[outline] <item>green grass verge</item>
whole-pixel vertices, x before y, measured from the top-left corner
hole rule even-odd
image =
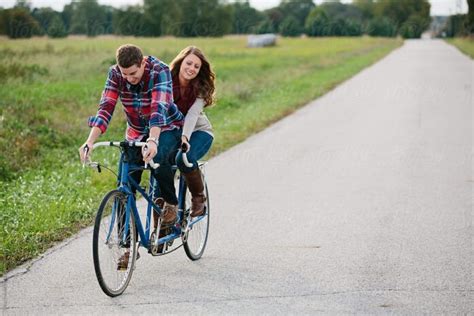
[[[470,56],[471,59],[474,59],[474,38],[471,38],[468,37],[464,38],[459,38],[447,39],[446,41],[456,47],[465,54],[469,56]]]
[[[81,228],[91,224],[100,199],[114,184],[113,176],[105,172],[98,174],[88,169],[81,169],[76,151],[88,135],[87,116],[95,114],[98,100],[105,81],[107,68],[113,61],[114,51],[120,44],[132,42],[142,47],[146,54],[154,55],[169,63],[176,53],[187,45],[196,45],[202,48],[213,64],[218,77],[217,105],[206,110],[215,129],[216,139],[209,158],[229,148],[316,98],[383,57],[401,44],[402,40],[364,37],[360,38],[279,39],[278,46],[270,48],[247,49],[245,37],[229,37],[218,39],[171,39],[115,38],[65,39],[0,40],[0,129],[0,219],[2,223],[0,258],[0,270],[1,274],[45,251],[55,243],[75,233]],[[109,129],[102,139],[122,139],[125,125],[124,117],[119,105]],[[94,158],[115,168],[118,156],[116,151],[96,150]]]

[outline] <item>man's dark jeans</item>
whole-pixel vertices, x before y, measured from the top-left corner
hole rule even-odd
[[[181,142],[181,130],[174,130],[161,132],[159,138],[158,153],[153,159],[155,163],[159,163],[160,165],[157,169],[152,172],[159,185],[160,196],[169,204],[177,205],[178,201],[176,195],[174,183],[174,174],[172,167],[175,163],[175,158],[178,151],[178,148]],[[140,148],[134,148],[135,150],[130,156],[130,163],[141,165],[144,163]],[[140,169],[131,173],[130,176],[138,183],[140,183],[142,172]]]

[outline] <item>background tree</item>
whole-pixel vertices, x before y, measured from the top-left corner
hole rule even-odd
[[[376,17],[387,17],[394,22],[399,29],[403,25],[404,35],[409,29],[414,30],[419,27],[424,27],[424,29],[407,33],[421,34],[428,26],[431,20],[429,13],[430,11],[430,3],[426,0],[386,0],[382,1],[377,1],[375,8]]]
[[[311,11],[306,20],[305,25],[306,34],[310,36],[325,36],[329,35],[329,30],[330,20],[325,10],[320,7],[316,7]]]
[[[324,3],[311,11],[305,23],[306,33],[310,36],[357,36],[362,35],[363,28],[362,24],[363,18],[362,12],[354,5],[343,4],[339,2]]]
[[[356,21],[361,22],[363,19],[363,13],[357,6],[350,4],[345,4],[338,2],[323,2],[320,6],[327,14],[331,19],[335,20],[339,19]]]
[[[165,1],[161,0],[144,0],[144,14],[143,18],[146,25],[147,26],[144,35],[149,36],[159,36],[162,34],[161,27],[162,16],[164,11],[162,8],[164,8]]]
[[[373,18],[374,17],[375,5],[375,1],[373,0],[353,0],[353,5],[361,12],[362,16],[363,19],[367,21]]]
[[[67,36],[68,34],[63,21],[60,15],[55,15],[51,20],[48,25],[46,32],[47,33],[49,37],[56,38],[62,38]]]
[[[347,21],[346,22],[346,32],[347,36],[361,36],[363,33],[363,26],[361,22],[357,20],[349,20]]]
[[[0,7],[0,35],[7,35],[6,26],[7,15],[8,11]]]
[[[362,34],[362,28],[363,14],[361,10],[356,6],[351,4],[344,4],[337,1],[335,2],[326,2],[320,5],[320,8],[325,11],[329,19],[328,25],[326,33],[330,36],[358,36]]]
[[[446,36],[449,37],[461,36],[465,36],[468,32],[466,29],[467,23],[467,15],[462,14],[458,14],[456,15],[452,15],[448,18],[444,31]]]
[[[179,2],[172,0],[168,0],[164,1],[162,0],[163,4],[166,8],[166,12],[161,17],[160,28],[163,35],[167,35],[182,36],[181,28],[183,21],[183,10],[180,6]]]
[[[76,2],[71,2],[70,4],[66,4],[64,7],[63,11],[61,12],[61,16],[65,26],[66,29],[69,33],[71,30],[71,23],[72,17],[74,13],[77,9],[78,3]]]
[[[424,30],[428,27],[427,22],[428,21],[419,15],[414,14],[409,17],[408,20],[403,23],[400,28],[399,33],[402,37],[407,38],[420,38]]]
[[[218,0],[175,0],[181,4],[181,8],[186,8],[182,12],[182,35],[191,37],[200,36],[221,36],[230,32],[232,28],[232,23],[231,19],[232,15],[232,8],[229,6],[221,5]]]
[[[366,28],[366,33],[371,36],[392,37],[396,36],[397,34],[397,28],[396,24],[386,17],[376,17],[372,19],[371,19]]]
[[[237,34],[246,34],[256,32],[260,24],[266,20],[264,14],[251,7],[248,0],[243,2],[237,2],[230,5],[232,9],[232,33]]]
[[[147,34],[147,26],[144,20],[144,16],[143,7],[139,6],[130,6],[124,9],[119,9],[114,12],[112,22],[112,26],[115,34],[121,35],[134,36],[143,36]]]
[[[5,22],[6,34],[11,38],[29,38],[34,35],[39,33],[40,27],[37,21],[33,18],[28,10],[22,7],[16,7],[9,10],[5,10]]]
[[[44,35],[48,29],[49,26],[53,18],[57,15],[59,15],[59,13],[50,8],[36,8],[32,10],[31,14],[34,19],[38,22],[40,30],[40,35]]]
[[[259,34],[275,33],[274,25],[272,21],[267,17],[265,17],[259,24],[256,28],[256,33]]]
[[[31,11],[31,2],[26,0],[17,0],[15,4],[14,8],[19,8],[24,9],[29,12]]]
[[[281,11],[279,7],[275,7],[264,11],[264,14],[267,16],[266,21],[270,21],[270,25],[264,25],[269,23],[264,23],[261,27],[261,28],[265,27],[267,29],[272,31],[268,32],[265,33],[269,33],[278,32],[281,23],[285,17],[285,16]]]
[[[289,15],[291,16],[286,17],[280,25],[280,34],[284,36],[289,36],[294,37],[299,36],[304,32],[304,28],[302,27],[300,22],[293,16]]]
[[[470,35],[474,34],[474,0],[467,0],[468,4],[467,23],[466,30]]]
[[[340,18],[334,19],[331,18],[328,27],[327,36],[348,36],[347,25],[344,19]]]
[[[94,36],[106,33],[107,27],[107,11],[105,7],[98,4],[97,0],[82,0],[77,2],[77,6],[71,7],[75,10],[72,11],[70,31],[73,34],[85,34],[88,36]],[[109,20],[112,20],[111,16]]]
[[[97,33],[100,34],[112,34],[114,33],[113,26],[113,18],[114,14],[117,9],[111,6],[107,5],[108,6],[101,6],[101,7],[104,12],[105,18],[100,22],[97,23],[102,26],[102,32]]]
[[[278,7],[279,10],[282,14],[282,18],[280,22],[281,23],[285,22],[284,29],[289,30],[289,26],[294,32],[303,32],[305,23],[307,17],[311,11],[315,6],[312,0],[282,0]],[[277,29],[282,29],[279,24]]]

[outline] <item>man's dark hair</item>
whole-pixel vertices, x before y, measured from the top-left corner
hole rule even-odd
[[[143,54],[141,50],[138,46],[131,44],[126,44],[119,47],[116,52],[116,60],[118,65],[123,68],[128,68],[134,65],[140,67],[143,59]]]

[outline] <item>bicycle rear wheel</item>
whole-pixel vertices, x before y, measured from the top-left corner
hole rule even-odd
[[[132,211],[130,215],[129,230],[124,241],[125,221],[125,216],[127,201],[127,196],[123,193],[117,190],[113,190],[104,197],[101,203],[96,217],[93,235],[93,258],[95,271],[98,282],[105,294],[112,297],[122,294],[128,285],[131,279],[137,254],[137,246],[136,248],[137,237],[134,217]]]
[[[197,260],[201,258],[204,252],[207,242],[209,230],[210,206],[209,198],[209,194],[207,185],[204,181],[205,187],[205,191],[207,199],[205,204],[206,206],[206,213],[201,218],[192,218],[191,222],[197,219],[200,220],[194,224],[187,233],[186,239],[183,243],[184,249],[189,259],[193,260]],[[188,213],[191,206],[191,194],[188,188],[186,186],[185,197],[185,204],[184,208]]]

